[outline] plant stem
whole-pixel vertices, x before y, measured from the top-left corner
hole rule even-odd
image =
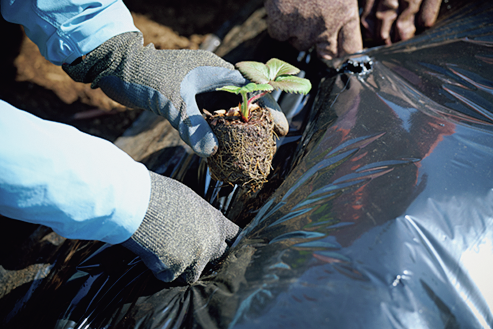
[[[241,92],[242,102],[240,110],[241,115],[244,122],[248,122],[249,120],[249,102],[247,98],[247,92]]]
[[[242,97],[242,101],[241,105],[240,110],[241,115],[244,122],[248,122],[250,117],[249,108],[252,103],[265,95],[271,91],[264,91],[259,94],[254,96],[249,99],[247,97],[247,92],[240,92],[240,93]]]
[[[271,91],[264,91],[259,94],[252,97],[248,100],[248,106],[250,106],[253,102],[269,93]]]

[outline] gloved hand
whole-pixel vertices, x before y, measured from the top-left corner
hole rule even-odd
[[[441,4],[441,0],[362,0],[362,4],[363,12],[361,16],[361,22],[365,38],[371,39],[378,44],[390,44],[393,42],[409,39],[414,36],[417,28],[423,29],[431,27],[435,23]]]
[[[289,128],[289,124],[286,117],[283,112],[279,105],[275,100],[271,94],[267,94],[261,98],[256,102],[261,106],[267,108],[270,112],[273,118],[274,124],[274,131],[277,136],[281,137],[287,135]]]
[[[248,82],[232,65],[210,52],[198,50],[156,50],[152,44],[144,47],[142,34],[138,32],[130,32],[115,36],[91,52],[81,61],[62,65],[65,72],[77,82],[92,83],[93,88],[100,87],[104,93],[114,100],[130,108],[141,108],[150,110],[167,118],[174,128],[178,130],[181,137],[200,156],[211,156],[217,149],[217,140],[208,125],[203,118],[197,106],[195,95],[203,92],[212,91],[225,85],[234,85],[241,86]]]
[[[301,51],[315,46],[319,57],[327,59],[336,58],[362,50],[362,43],[357,0],[307,0],[303,1],[295,0],[266,0],[264,4],[268,16],[267,20],[269,34],[275,39],[282,41],[289,40],[294,47]]]
[[[196,281],[207,264],[220,258],[228,247],[228,243],[232,243],[239,232],[239,227],[225,217],[217,210],[186,186],[172,179],[150,172],[151,182],[151,195],[147,212],[140,226],[130,239],[123,242],[123,246],[137,254],[158,279],[170,283],[182,274],[189,284]]]

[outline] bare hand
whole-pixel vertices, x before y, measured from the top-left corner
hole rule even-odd
[[[440,8],[441,0],[362,0],[362,4],[363,12],[361,16],[361,24],[363,28],[364,37],[372,39],[376,44],[390,44],[393,42],[409,39],[414,36],[417,28],[422,29],[431,27],[435,22]]]
[[[269,34],[275,39],[282,41],[288,41],[299,50],[307,50],[315,45],[318,56],[323,58],[330,59],[354,53],[362,50],[362,43],[357,0],[266,0],[264,5],[268,15]]]

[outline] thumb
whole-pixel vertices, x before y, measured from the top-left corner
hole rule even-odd
[[[360,22],[358,17],[347,22],[342,28],[339,32],[338,39],[338,57],[342,57],[346,55],[355,53],[359,52],[363,49],[361,29],[360,28]]]
[[[195,101],[188,105],[189,109],[192,108],[188,113],[195,113],[181,120],[178,129],[181,139],[190,146],[195,153],[201,157],[209,157],[216,153],[218,146],[218,142],[216,137],[208,124],[199,112],[196,102]]]
[[[259,100],[260,105],[267,108],[270,112],[273,118],[274,122],[274,130],[277,135],[281,137],[287,135],[289,129],[289,125],[287,119],[282,110],[271,94],[267,94]]]
[[[220,218],[221,222],[222,220],[221,231],[223,235],[223,238],[228,244],[232,244],[235,240],[241,231],[241,230],[238,225],[233,222],[225,217]]]

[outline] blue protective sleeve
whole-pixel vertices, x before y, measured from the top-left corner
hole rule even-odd
[[[88,53],[112,37],[119,34],[132,31],[137,31],[130,13],[122,1],[112,0],[1,0],[1,11],[3,16],[7,21],[23,25],[27,35],[39,48],[43,56],[51,62],[57,65],[65,63],[72,63],[75,59]]]
[[[146,212],[150,196],[150,179],[148,170],[144,165],[137,162],[113,144],[105,140],[81,132],[75,128],[64,124],[43,120],[18,109],[0,100],[0,214],[12,218],[48,226],[61,235],[67,238],[97,240],[113,244],[122,242],[130,237],[140,225]]]

